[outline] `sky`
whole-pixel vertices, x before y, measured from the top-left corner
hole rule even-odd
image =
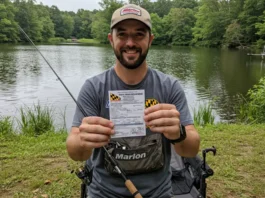
[[[98,3],[102,0],[37,0],[36,2],[39,4],[41,2],[45,5],[51,6],[54,5],[58,7],[60,11],[72,11],[77,12],[78,9],[92,10],[96,9],[100,9],[101,8],[99,4]]]
[[[41,2],[45,5],[51,6],[54,5],[58,7],[60,11],[72,11],[77,12],[79,8],[80,9],[83,9],[92,11],[95,9],[101,9],[99,2],[102,0],[37,0],[35,1],[39,4]],[[128,2],[128,0],[123,0],[124,2]],[[152,0],[150,1],[154,1],[156,0]]]

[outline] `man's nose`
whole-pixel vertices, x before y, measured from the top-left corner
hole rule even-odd
[[[132,36],[128,36],[127,40],[126,41],[126,45],[130,47],[136,46],[135,45],[135,44],[134,40]]]

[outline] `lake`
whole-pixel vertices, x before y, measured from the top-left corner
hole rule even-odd
[[[246,94],[249,89],[253,87],[265,73],[265,64],[260,57],[251,57],[247,56],[247,52],[242,50],[235,50],[210,48],[178,47],[163,46],[165,47],[152,46],[149,51],[148,58],[148,62],[150,67],[158,69],[177,78],[184,89],[192,112],[201,104],[211,103],[216,118],[214,122],[233,122],[235,116],[234,111],[234,107],[237,102],[235,95],[239,94]],[[38,52],[31,45],[8,45],[2,44],[0,47],[0,116],[8,116],[17,117],[19,114],[19,107],[26,105],[30,107],[37,103],[50,106],[54,109],[57,124],[62,124],[64,114],[68,129],[70,127],[75,107],[74,102]],[[51,65],[74,96],[77,97],[79,90],[86,79],[100,73],[114,65],[115,59],[111,47],[107,46],[62,45],[38,45],[39,49]]]

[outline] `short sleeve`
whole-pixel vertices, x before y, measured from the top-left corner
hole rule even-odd
[[[76,108],[72,124],[73,127],[79,127],[81,124],[83,118],[87,116],[99,116],[99,102],[98,95],[93,84],[90,80],[87,80],[82,87],[80,91],[77,99],[77,103],[83,108],[85,114],[86,114],[85,116],[77,105]]]

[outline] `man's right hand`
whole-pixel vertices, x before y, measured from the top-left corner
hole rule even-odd
[[[79,161],[83,161],[88,159],[91,155],[94,148],[99,148],[109,143],[111,137],[114,133],[114,128],[113,130],[114,124],[109,120],[105,119],[101,117],[84,117],[81,124],[79,127],[72,127],[71,131],[67,139],[66,144],[68,153],[70,157],[74,160]]]
[[[105,119],[101,117],[85,117],[82,121],[82,123],[79,128],[80,134],[80,146],[85,149],[90,148],[99,148],[109,143],[111,136],[111,135],[115,134],[113,129],[114,125],[110,120]]]

